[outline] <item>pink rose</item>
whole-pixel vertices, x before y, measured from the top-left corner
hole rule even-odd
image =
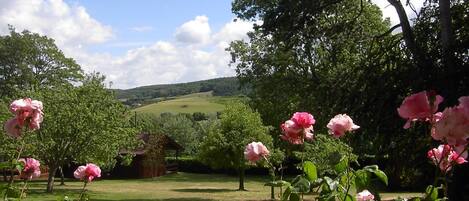
[[[357,194],[356,196],[356,200],[359,201],[373,201],[374,199],[374,195],[372,194],[367,190],[363,190],[363,191]]]
[[[4,128],[7,134],[12,137],[15,138],[17,138],[21,136],[21,127],[20,127],[17,119],[16,118],[12,118],[5,123]]]
[[[304,131],[304,136],[305,140],[312,140],[314,136],[313,131],[314,131],[313,126],[308,127],[310,128],[305,128]]]
[[[97,165],[90,163],[89,163],[85,165],[87,166],[80,166],[76,169],[74,173],[74,177],[81,180],[85,180],[87,182],[91,182],[94,178],[101,177],[101,170]]]
[[[43,115],[41,113],[35,112],[31,117],[29,125],[29,128],[32,130],[36,130],[40,128],[40,123],[42,123],[43,119]]]
[[[457,146],[466,144],[469,137],[469,115],[467,115],[463,107],[458,106],[456,107],[450,107],[445,109],[442,114],[440,119],[435,123],[434,129],[432,133],[432,137],[436,140],[440,140],[441,141],[445,140],[448,144]]]
[[[467,162],[464,157],[467,157],[467,152],[465,153],[461,153],[453,150],[453,148],[449,145],[441,145],[437,148],[433,148],[427,152],[427,156],[435,165],[439,166],[440,170],[444,172],[445,172],[449,171],[454,164],[461,164]]]
[[[28,158],[24,159],[19,159],[19,162],[23,163],[24,166],[22,172],[21,170],[20,176],[21,178],[31,180],[32,178],[36,178],[40,176],[41,174],[40,167],[40,163],[38,160],[31,158]]]
[[[304,140],[312,140],[314,136],[313,133],[314,130],[312,125],[316,122],[312,115],[306,112],[295,112],[291,119],[286,121],[281,125],[282,135],[280,136],[283,140],[287,141],[292,144],[303,144]]]
[[[40,123],[42,123],[43,119],[43,105],[41,101],[33,100],[32,101],[29,97],[24,99],[20,99],[13,101],[10,105],[10,110],[15,116],[16,121],[19,128],[20,129],[24,126],[25,122],[28,123],[28,127],[32,130],[35,130],[40,128]]]
[[[300,134],[302,129],[298,126],[293,121],[289,120],[285,121],[281,126],[281,129],[283,134],[280,136],[281,138],[282,139],[289,142],[293,144],[302,144],[301,134],[300,136]]]
[[[438,110],[438,105],[443,101],[443,97],[438,95],[434,95],[434,99],[433,105],[429,102],[432,97],[429,97],[429,93],[425,91],[420,92],[405,98],[400,107],[397,109],[399,116],[408,120],[404,126],[405,129],[409,128],[412,121],[423,120],[430,119],[434,113]]]
[[[244,153],[246,159],[251,162],[255,163],[256,162],[264,157],[268,156],[270,153],[266,147],[261,143],[263,142],[252,142],[246,146]]]
[[[326,125],[329,129],[329,135],[330,133],[333,137],[338,138],[346,134],[344,133],[346,132],[350,132],[359,128],[361,128],[359,126],[354,124],[353,121],[348,115],[344,114],[339,114],[330,120],[330,122]]]
[[[315,124],[315,120],[313,116],[310,114],[306,112],[296,112],[291,119],[297,125],[302,128],[308,128],[313,125]]]

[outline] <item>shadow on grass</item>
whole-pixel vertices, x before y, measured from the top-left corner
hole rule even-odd
[[[216,201],[212,199],[208,199],[193,197],[188,197],[186,198],[176,198],[158,199],[118,199],[120,200],[112,199],[91,199],[94,201]]]
[[[234,175],[216,174],[205,174],[189,173],[179,172],[177,173],[176,173],[165,175],[159,177],[144,179],[140,179],[137,181],[146,182],[152,182],[156,181],[167,182],[189,182],[193,181],[202,182],[238,182],[239,178],[238,177]],[[267,182],[269,177],[265,176],[260,176],[256,175],[254,176],[247,176],[246,179],[248,181],[263,182]]]
[[[234,192],[237,190],[223,188],[219,189],[215,188],[186,188],[182,189],[172,189],[172,191],[181,192],[199,193],[217,193],[230,192]]]

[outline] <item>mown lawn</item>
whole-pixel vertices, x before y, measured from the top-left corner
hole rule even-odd
[[[177,173],[153,179],[113,180],[104,180],[92,182],[88,187],[91,200],[104,201],[114,200],[137,201],[162,200],[167,201],[197,201],[220,200],[268,200],[270,193],[270,188],[262,186],[268,177],[248,176],[245,184],[248,191],[237,191],[238,182],[236,177],[217,174],[203,174]],[[65,195],[76,198],[81,190],[82,182],[72,181],[66,182],[66,186],[56,186],[54,194],[46,194],[44,191],[46,185],[45,181],[36,181],[31,184],[27,200],[55,201],[59,197]],[[395,198],[398,196],[405,196],[419,195],[416,193],[383,193],[385,199]],[[314,195],[306,195],[305,200],[314,200]]]

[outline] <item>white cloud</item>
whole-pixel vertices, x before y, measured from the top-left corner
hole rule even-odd
[[[136,26],[138,27],[133,27],[130,29],[136,32],[148,32],[153,30],[154,28],[151,26]]]
[[[204,16],[198,16],[193,20],[189,21],[183,24],[176,30],[175,37],[178,42],[180,42],[190,44],[203,44],[209,41],[211,32],[210,26],[208,22],[208,17]]]
[[[80,6],[71,6],[61,0],[0,0],[0,4],[3,8],[0,8],[0,34],[4,34],[8,33],[8,29],[7,24],[13,25],[16,29],[20,30],[27,29],[34,32],[46,35],[55,39],[58,45],[62,47],[78,47],[83,44],[92,44],[101,43],[107,41],[113,37],[112,28],[102,24],[90,16],[84,7]]]
[[[229,22],[222,27],[218,32],[206,35],[203,44],[200,40],[197,46],[192,43],[183,43],[175,36],[175,41],[158,41],[150,45],[138,48],[131,49],[121,56],[113,56],[109,54],[79,54],[75,53],[75,57],[81,63],[83,67],[89,71],[99,71],[104,73],[107,77],[107,81],[113,81],[113,88],[127,88],[146,85],[187,82],[235,75],[235,71],[228,66],[230,60],[230,56],[225,50],[232,40],[247,39],[246,33],[252,29],[252,23],[239,20],[235,22]],[[188,22],[176,29],[176,33],[184,27]],[[198,35],[189,32],[186,30],[186,35]],[[197,21],[201,17],[196,17],[192,22]]]
[[[380,7],[383,13],[383,17],[386,18],[390,18],[391,24],[391,25],[395,25],[400,23],[400,21],[396,11],[394,7],[386,0],[372,0],[372,2]],[[401,1],[404,7],[409,19],[416,17],[416,15],[412,9],[410,5],[406,5],[406,1]],[[410,2],[414,7],[418,12],[422,6],[425,0],[411,0]]]
[[[0,34],[8,34],[7,24],[11,24],[19,30],[27,29],[54,38],[59,48],[63,50],[66,56],[74,58],[86,72],[100,72],[107,76],[107,82],[113,82],[113,88],[128,88],[146,85],[186,82],[235,75],[235,71],[229,67],[230,55],[224,50],[232,40],[247,39],[246,33],[252,29],[252,23],[240,20],[228,22],[219,30],[212,32],[207,16],[197,16],[176,28],[172,39],[165,41],[158,41],[148,42],[119,40],[125,42],[109,42],[114,36],[111,27],[103,24],[89,15],[84,7],[77,5],[70,5],[61,0],[20,0],[16,1],[0,0]],[[90,52],[89,48],[92,44],[95,48],[99,45],[106,47],[125,47],[130,48],[122,55],[114,55],[108,52]],[[143,31],[152,30],[149,26],[133,27],[133,31]]]

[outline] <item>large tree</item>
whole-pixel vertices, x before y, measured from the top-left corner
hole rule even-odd
[[[246,166],[246,161],[244,157],[244,152],[246,145],[254,141],[258,142],[259,141],[268,147],[272,147],[272,139],[268,134],[268,127],[264,126],[259,114],[255,112],[248,106],[242,103],[236,102],[231,102],[221,115],[221,119],[219,124],[216,123],[209,125],[208,134],[204,138],[199,151],[199,158],[205,163],[215,168],[234,168],[238,170],[239,178],[239,190],[245,190],[244,183],[244,174]]]
[[[63,85],[63,86],[50,89],[44,89],[34,94],[35,98],[43,101],[45,117],[40,130],[34,135],[33,146],[35,149],[34,154],[49,167],[49,174],[47,190],[49,192],[53,191],[54,177],[58,168],[71,162],[80,163],[92,162],[105,167],[112,167],[120,150],[130,150],[134,149],[138,142],[135,129],[130,124],[129,115],[126,107],[117,100],[112,92],[105,88],[103,84],[104,77],[94,74],[87,77],[80,86]]]
[[[26,30],[20,33],[16,32],[14,28],[10,27],[10,35],[0,36],[0,97],[7,97],[14,98],[22,90],[36,90],[43,87],[48,87],[65,84],[69,84],[72,81],[78,81],[83,77],[82,72],[80,67],[73,59],[65,57],[61,50],[55,44],[53,39],[40,35],[36,33],[32,33]]]
[[[234,0],[233,11],[240,18],[263,23],[254,26],[254,31],[249,34],[249,42],[236,41],[230,47],[238,77],[244,82],[253,85],[252,101],[254,105],[268,124],[275,126],[293,112],[300,110],[311,111],[318,119],[316,129],[324,129],[327,121],[337,113],[349,113],[361,127],[360,134],[350,139],[355,151],[363,156],[373,154],[379,162],[386,162],[391,186],[398,187],[404,182],[411,186],[415,186],[415,181],[421,182],[426,178],[416,179],[417,175],[426,175],[422,167],[429,166],[423,153],[428,149],[429,140],[425,130],[419,129],[411,131],[412,136],[403,134],[402,121],[398,116],[396,110],[403,98],[410,93],[433,88],[450,100],[455,100],[468,91],[469,68],[467,68],[467,28],[467,1],[452,1],[450,8],[451,22],[451,30],[443,23],[439,23],[443,16],[449,17],[447,13],[438,13],[440,5],[437,1],[428,1],[412,27],[408,19],[401,18],[401,24],[391,27],[388,21],[384,20],[378,7],[365,0],[336,0],[300,1],[286,0],[264,1]],[[393,6],[400,8],[402,4],[397,0],[390,0]],[[444,31],[449,39],[444,42],[441,35]],[[445,61],[451,61],[452,65],[445,64]],[[448,60],[444,55],[453,57]],[[402,32],[396,31],[401,26]],[[401,161],[406,156],[409,160]]]

